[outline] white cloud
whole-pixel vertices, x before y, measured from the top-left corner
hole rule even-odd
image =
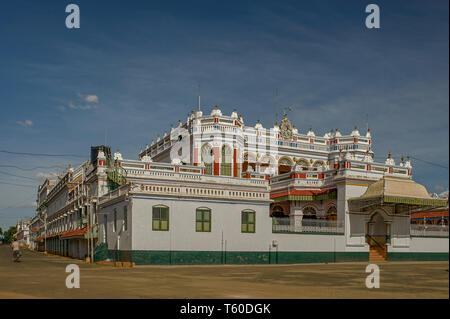
[[[87,95],[84,100],[89,103],[97,103],[99,102],[98,97],[97,95]]]
[[[59,175],[55,172],[47,172],[49,173],[38,172],[35,177],[39,179],[50,179],[55,178]]]
[[[90,104],[82,105],[74,105],[71,101],[69,104],[69,108],[73,110],[90,110],[95,109],[98,107],[95,105],[88,105]]]
[[[24,127],[29,127],[33,125],[33,122],[30,120],[26,120],[24,121],[17,121],[16,123],[21,126]]]

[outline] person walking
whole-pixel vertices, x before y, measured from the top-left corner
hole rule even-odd
[[[19,243],[16,238],[15,238],[13,242],[11,243],[11,247],[13,251],[13,261],[18,261],[18,259],[21,255],[21,253]]]

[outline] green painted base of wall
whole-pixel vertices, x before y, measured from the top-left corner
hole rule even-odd
[[[136,263],[136,265],[149,265],[153,264],[162,265],[189,265],[212,264],[282,264],[305,263],[327,263],[357,261],[368,261],[369,257],[369,253],[363,252],[278,252],[274,251],[270,252],[244,252],[196,251],[121,251],[109,250],[109,258],[116,261],[131,261]]]
[[[448,261],[449,259],[449,253],[443,253],[421,252],[390,252],[387,257],[388,261]]]

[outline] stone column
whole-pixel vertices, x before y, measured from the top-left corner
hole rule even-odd
[[[301,232],[302,228],[302,225],[303,213],[302,209],[293,207],[295,208],[291,208],[290,217],[290,231],[293,232]]]
[[[384,244],[389,245],[390,245],[391,241],[391,222],[389,221],[390,222],[385,222],[386,228],[386,243]]]

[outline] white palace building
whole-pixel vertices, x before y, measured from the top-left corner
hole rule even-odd
[[[70,168],[56,180],[48,180],[38,188],[38,210],[31,233],[36,249],[73,257],[97,261],[106,259],[143,264],[250,264],[398,260],[448,260],[448,225],[411,225],[411,213],[448,205],[448,201],[432,197],[423,186],[412,181],[412,167],[409,159],[396,164],[390,154],[384,163],[374,162],[370,130],[362,135],[356,127],[348,136],[336,130],[319,137],[311,130],[304,134],[293,127],[285,114],[280,124],[268,129],[258,123],[254,126],[245,126],[243,117],[235,112],[225,116],[217,106],[208,114],[193,111],[187,118],[140,151],[137,159],[124,159],[118,151],[113,154],[108,146],[91,147],[91,158],[76,168]]]

